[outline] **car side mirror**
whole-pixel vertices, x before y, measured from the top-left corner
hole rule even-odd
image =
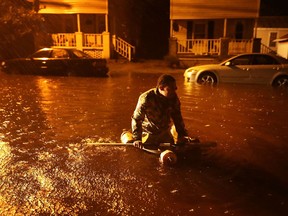
[[[229,61],[225,63],[225,66],[231,66],[233,64]]]

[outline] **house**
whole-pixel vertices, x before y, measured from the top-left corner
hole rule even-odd
[[[136,55],[141,58],[161,58],[168,53],[169,25],[169,6],[170,0],[164,0],[160,1],[156,0],[145,0],[141,1],[129,0],[92,0],[88,1],[76,0],[50,0],[42,1],[40,0],[39,11],[37,11],[45,17],[44,33],[49,33],[52,46],[70,46],[78,48],[91,53],[98,57],[99,56],[109,58],[121,55],[130,60]],[[48,41],[48,38],[37,37],[39,46],[45,46]],[[106,38],[110,38],[109,42]]]
[[[53,0],[48,1],[40,1],[38,13],[44,17],[45,21],[43,28],[43,35],[49,34],[50,40],[44,37],[36,37],[38,47],[50,45],[56,47],[75,47],[88,53],[95,57],[104,58],[110,58],[110,37],[108,29],[108,0],[97,0],[86,2],[88,1],[70,0],[69,1],[61,0],[57,1]]]
[[[256,37],[261,38],[261,42],[264,46],[262,47],[267,47],[272,51],[277,52],[277,44],[275,40],[275,39],[279,39],[283,36],[288,34],[288,16],[263,16],[258,18],[257,22],[257,26],[255,28],[255,33]]]
[[[186,56],[223,56],[232,55],[246,52],[259,51],[261,40],[255,38],[254,31],[256,21],[259,16],[260,4],[260,0],[236,0],[232,1],[226,0],[201,0],[170,0],[170,47],[169,54],[181,57]]]
[[[260,31],[261,21],[259,17],[260,5],[260,0],[176,0],[151,1],[145,0],[141,1],[129,0],[92,0],[88,1],[76,0],[40,0],[39,13],[43,15],[46,21],[42,31],[49,35],[49,40],[43,36],[37,37],[39,46],[45,46],[48,42],[55,47],[76,47],[96,57],[113,58],[116,53],[130,60],[138,53],[145,57],[164,57],[164,55],[177,56],[177,58],[206,57],[226,58],[228,56],[246,52],[263,52],[262,35]],[[265,52],[272,52],[268,45]]]
[[[42,1],[40,0],[37,9],[39,14],[43,15],[45,22],[42,28],[42,34],[38,34],[35,39],[36,47],[50,46],[57,47],[68,47],[80,49],[96,58],[110,58],[114,50],[130,60],[132,59],[135,47],[124,40],[111,33],[110,26],[115,33],[115,26],[113,26],[113,20],[115,20],[113,16],[109,14],[110,8],[112,11],[118,9],[113,6],[113,0],[110,0],[110,4],[108,6],[108,0],[93,0],[89,1],[73,0],[52,0]]]

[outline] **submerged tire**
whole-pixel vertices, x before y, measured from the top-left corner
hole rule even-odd
[[[213,85],[217,84],[217,79],[215,75],[215,74],[207,72],[205,73],[204,73],[200,75],[199,76],[197,82],[198,83],[202,85]]]
[[[283,87],[287,88],[288,86],[288,76],[281,76],[279,77],[278,77],[273,81],[272,86],[275,87]]]

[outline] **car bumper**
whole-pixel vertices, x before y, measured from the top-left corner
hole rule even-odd
[[[196,74],[194,74],[190,72],[189,72],[185,74],[186,81],[193,82],[197,81],[196,80]]]

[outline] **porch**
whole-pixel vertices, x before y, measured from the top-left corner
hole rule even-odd
[[[250,53],[254,52],[259,53],[264,53],[277,54],[273,50],[261,43],[261,38],[245,39],[231,39],[227,38],[213,39],[196,39],[178,40],[175,38],[170,38],[169,51],[169,55],[173,60],[174,64],[185,66],[185,67],[194,65],[212,63],[218,63],[227,58],[231,56],[243,53]]]
[[[231,39],[227,38],[213,39],[196,39],[178,40],[175,38],[170,38],[170,46],[169,55],[176,56],[188,56],[192,57],[199,56],[205,57],[206,56],[217,57],[221,58],[229,56],[243,53],[260,52],[261,50],[261,39],[256,38],[250,39]]]
[[[109,59],[111,56],[111,48],[110,50],[111,45],[110,32],[104,32],[101,34],[90,34],[79,32],[73,33],[63,33],[51,34],[52,42],[52,47],[58,47],[75,48],[83,51],[91,56],[95,58],[104,58]],[[125,58],[131,61],[135,53],[135,47],[125,41],[117,36],[113,35],[112,38],[112,46],[114,51],[118,53]]]
[[[259,38],[247,39],[231,39],[227,38],[213,39],[196,39],[178,40],[175,38],[170,38],[169,45],[169,56],[175,56],[180,59],[197,58],[207,58],[222,59],[237,54],[254,52],[269,53],[274,52],[268,47],[264,46]],[[104,32],[101,34],[91,34],[79,32],[73,33],[63,33],[51,34],[52,42],[52,47],[57,47],[76,48],[85,52],[95,58],[102,58],[111,59],[111,51],[115,52],[127,59],[128,61],[132,61],[136,51],[134,46],[128,43],[114,34],[111,38],[109,32]]]

